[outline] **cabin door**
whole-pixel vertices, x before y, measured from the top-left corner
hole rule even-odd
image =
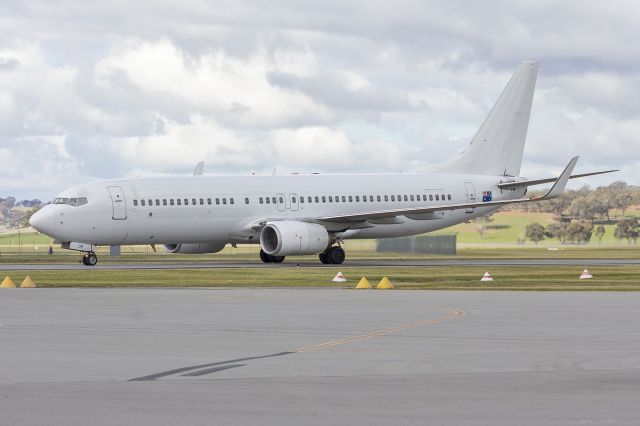
[[[112,203],[112,220],[123,220],[127,219],[127,215],[126,202],[124,194],[120,186],[109,186],[108,190],[110,194]]]

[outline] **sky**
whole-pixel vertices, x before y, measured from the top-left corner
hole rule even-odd
[[[423,172],[463,151],[521,59],[541,61],[522,170],[523,177],[550,177],[560,172],[572,156],[581,155],[576,173],[615,168],[619,173],[581,180],[573,187],[606,185],[618,179],[637,185],[640,157],[640,3],[627,1],[347,1],[146,1],[61,1],[1,0],[0,11],[0,196],[49,200],[65,188],[98,179],[192,173],[197,162],[205,161],[205,174],[340,173]]]

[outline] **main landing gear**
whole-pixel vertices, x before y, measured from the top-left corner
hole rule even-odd
[[[96,265],[98,261],[97,256],[94,252],[88,252],[83,255],[81,261],[84,265],[89,266],[94,266]]]
[[[285,256],[274,256],[266,254],[261,248],[260,253],[260,259],[265,263],[281,263],[285,260]]]
[[[345,251],[339,246],[330,246],[323,252],[319,254],[320,261],[324,264],[342,264],[345,259]]]

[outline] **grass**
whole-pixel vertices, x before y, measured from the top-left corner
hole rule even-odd
[[[601,290],[614,291],[640,291],[640,266],[635,265],[613,266],[598,266],[589,269],[595,278],[591,280],[578,280],[582,268],[572,266],[498,267],[490,268],[495,281],[487,283],[478,281],[487,268],[473,267],[427,267],[423,268],[385,267],[362,268],[343,266],[337,267],[309,268],[283,268],[257,269],[227,268],[211,270],[110,270],[24,271],[3,271],[3,275],[9,275],[18,285],[27,274],[41,287],[247,287],[310,287],[353,288],[361,276],[365,276],[375,285],[383,276],[387,276],[398,289],[449,290],[488,290],[569,291]],[[332,283],[331,278],[341,269],[347,277],[348,283]]]

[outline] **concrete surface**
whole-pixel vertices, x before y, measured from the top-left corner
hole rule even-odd
[[[279,425],[319,424],[393,425],[411,424],[562,425],[607,424],[636,425],[640,416],[640,293],[437,292],[318,289],[1,289],[0,294],[0,425],[99,425],[258,424]]]

